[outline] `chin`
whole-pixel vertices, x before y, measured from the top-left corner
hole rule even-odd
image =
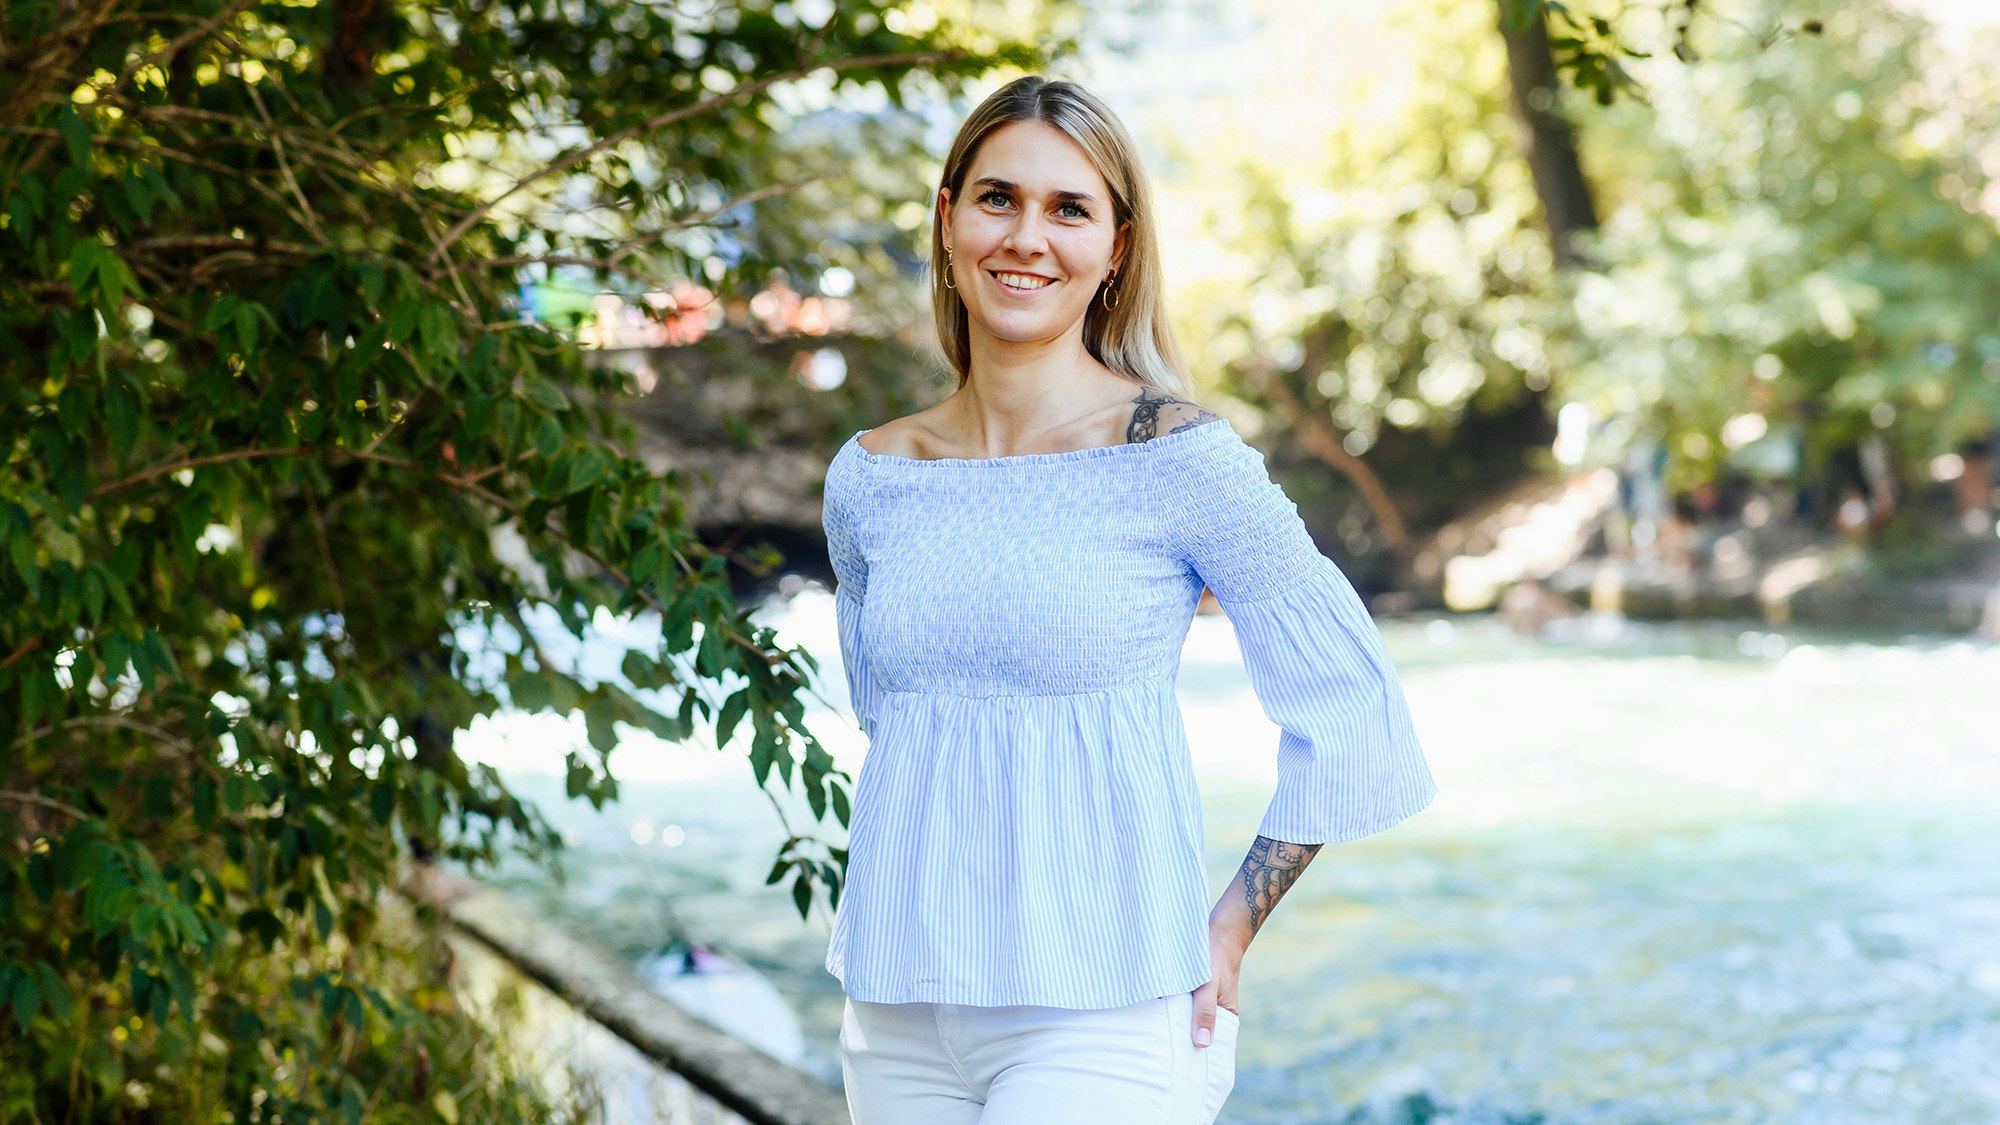
[[[977,322],[979,327],[996,340],[1014,343],[1031,343],[1049,340],[1062,335],[1082,318],[1080,312],[1075,318],[1051,317],[1021,318],[1005,317]]]

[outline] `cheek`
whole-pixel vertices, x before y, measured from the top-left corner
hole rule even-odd
[[[1007,226],[990,216],[975,212],[960,217],[954,223],[954,238],[960,249],[973,251],[977,257],[992,253],[1006,237]]]
[[[1072,237],[1056,241],[1058,253],[1068,273],[1078,278],[1101,277],[1108,271],[1112,247],[1110,240],[1095,232],[1078,232]]]

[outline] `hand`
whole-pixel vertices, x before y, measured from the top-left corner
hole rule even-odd
[[[1192,1038],[1198,1048],[1207,1048],[1213,1041],[1213,1029],[1218,1018],[1216,1008],[1223,1007],[1240,1016],[1237,987],[1244,947],[1233,928],[1211,923],[1210,946],[1212,978],[1193,991],[1193,1017]]]

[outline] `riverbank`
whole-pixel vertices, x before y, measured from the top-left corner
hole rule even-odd
[[[1812,542],[1744,565],[1727,566],[1728,552],[1693,565],[1628,558],[1582,558],[1551,573],[1546,586],[1578,607],[1643,619],[1748,618],[1776,626],[1804,624],[1824,627],[1967,635],[2000,640],[2000,542],[1960,545],[1952,562],[1942,572],[1918,577],[1898,574],[1856,543]]]
[[[1637,529],[1618,506],[1618,478],[1607,469],[1567,477],[1531,480],[1439,530],[1414,559],[1412,574],[1420,590],[1381,601],[1379,608],[1416,609],[1432,603],[1460,612],[1494,609],[1531,633],[1542,622],[1590,610],[1649,620],[1700,619],[1758,620],[1773,626],[1798,624],[1829,628],[2000,638],[2000,543],[1990,516],[1955,517],[1934,505],[1893,528],[1837,530],[1788,513],[1782,494],[1754,494],[1731,507],[1732,514],[1688,519],[1676,513]]]

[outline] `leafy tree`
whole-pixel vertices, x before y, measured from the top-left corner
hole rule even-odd
[[[1431,0],[1398,8],[1380,30],[1410,48],[1410,72],[1391,113],[1350,115],[1289,146],[1203,136],[1201,155],[1178,164],[1204,206],[1204,234],[1244,266],[1239,273],[1194,282],[1175,295],[1192,348],[1221,371],[1224,392],[1253,406],[1289,435],[1301,459],[1333,470],[1353,486],[1317,501],[1300,481],[1302,505],[1335,511],[1329,522],[1364,585],[1405,585],[1421,534],[1458,515],[1471,500],[1529,470],[1526,453],[1542,447],[1548,427],[1537,397],[1551,382],[1541,339],[1522,320],[1554,268],[1549,239],[1540,226],[1540,204],[1509,105],[1508,59],[1489,4]]]
[[[1682,486],[1708,479],[1746,442],[1797,427],[1810,468],[1872,432],[1886,437],[1907,480],[1925,460],[1985,431],[2000,414],[2000,338],[1991,311],[2000,305],[2000,240],[1990,208],[1994,179],[1974,155],[2000,141],[1991,79],[1934,58],[1931,24],[1886,5],[1864,5],[1828,17],[1823,38],[1710,56],[1694,71],[1661,70],[1650,105],[1622,104],[1587,126],[1628,177],[1626,204],[1610,215],[1597,246],[1604,272],[1574,278],[1573,298],[1553,322],[1565,392],[1667,440]],[[1791,6],[1766,3],[1766,17]]]
[[[676,473],[656,476],[626,452],[632,435],[614,404],[631,383],[520,313],[520,280],[571,266],[637,289],[692,275],[729,294],[782,266],[815,277],[831,253],[810,217],[868,187],[815,165],[817,111],[877,97],[882,121],[999,64],[1037,60],[1029,48],[876,1],[681,6],[602,0],[396,2],[6,0],[0,37],[0,532],[0,970],[0,1118],[40,1120],[531,1119],[545,1110],[468,1042],[474,1033],[378,924],[378,898],[411,847],[476,866],[511,842],[544,853],[556,838],[490,769],[471,769],[452,752],[452,732],[501,706],[583,712],[590,745],[569,752],[569,793],[601,804],[617,790],[607,758],[624,727],[724,744],[743,729],[756,782],[800,789],[816,817],[847,821],[849,784],[802,721],[815,662],[752,625],[731,594],[728,559],[696,538]],[[622,684],[591,682],[543,655],[524,618],[538,606],[580,635],[597,614],[657,613],[661,642],[624,654]],[[845,854],[796,834],[776,858],[804,912],[817,886],[837,897]]]

